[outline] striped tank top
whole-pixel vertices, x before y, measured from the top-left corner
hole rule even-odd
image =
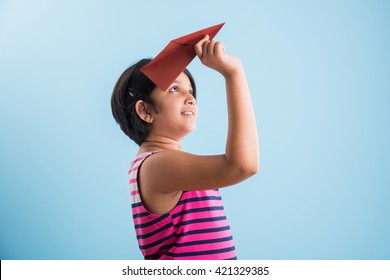
[[[132,162],[128,175],[131,193],[133,219],[139,247],[145,259],[176,260],[212,260],[237,259],[232,235],[224,210],[220,194],[218,190],[184,191],[177,205],[169,212],[165,214],[158,214],[150,213],[144,206],[140,196],[138,182],[138,172],[143,161],[155,152],[148,152],[141,155]]]

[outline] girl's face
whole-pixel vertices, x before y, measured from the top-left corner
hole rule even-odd
[[[193,91],[190,79],[183,71],[175,80],[166,91],[163,91],[157,87],[152,91],[152,98],[157,112],[152,111],[153,121],[150,128],[150,132],[158,135],[168,137],[177,141],[195,129],[197,116],[197,108],[196,101],[193,95]]]

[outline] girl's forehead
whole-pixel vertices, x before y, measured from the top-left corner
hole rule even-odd
[[[174,81],[172,84],[177,83],[189,86],[190,87],[192,87],[192,85],[190,80],[188,76],[183,71]]]
[[[171,83],[171,84],[167,90],[168,91],[170,90],[168,89],[175,85],[178,86],[183,87],[183,89],[192,90],[193,88],[190,78],[183,72]],[[157,86],[153,89],[152,94],[153,95],[157,94],[158,97],[158,92],[164,92]]]

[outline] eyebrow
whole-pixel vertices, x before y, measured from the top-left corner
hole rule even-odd
[[[179,80],[175,80],[171,83],[173,84],[174,83],[183,84],[183,82]],[[191,89],[193,89],[193,87],[191,83],[189,84]]]

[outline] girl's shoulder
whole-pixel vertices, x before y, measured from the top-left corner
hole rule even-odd
[[[138,163],[139,164],[140,164],[146,159],[152,155],[158,152],[156,151],[146,151],[142,152],[138,152],[133,160],[132,159],[131,166],[132,166]]]

